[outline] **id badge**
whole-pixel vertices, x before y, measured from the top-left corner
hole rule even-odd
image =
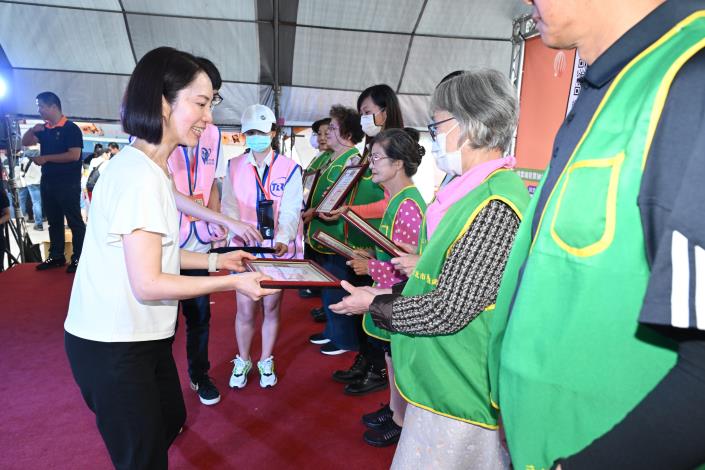
[[[192,201],[202,206],[205,206],[204,199],[202,194],[193,194],[195,195],[188,196]],[[199,221],[200,219],[197,217],[190,215],[189,214],[188,219],[191,222]]]
[[[274,227],[273,204],[272,200],[263,199],[263,200],[258,201],[257,208],[257,215],[259,231],[263,238],[267,240],[272,240],[274,237]]]

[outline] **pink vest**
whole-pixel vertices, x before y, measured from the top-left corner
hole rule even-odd
[[[291,159],[283,155],[273,153],[273,161],[269,168],[265,169],[261,182],[268,194],[263,195],[256,174],[256,168],[248,162],[248,152],[230,160],[228,170],[233,193],[237,200],[241,220],[256,227],[258,223],[256,210],[258,198],[264,198],[269,197],[273,202],[274,232],[276,238],[278,230],[279,211],[284,190],[290,179],[301,172],[300,166]],[[303,259],[303,221],[299,222],[295,240],[289,242],[288,251],[281,259]],[[234,237],[230,242],[230,246],[244,246],[243,241],[239,238]],[[265,240],[261,246],[274,247],[274,240]],[[272,254],[257,255],[261,257],[274,258]]]
[[[199,140],[198,144],[191,155],[186,147],[178,146],[170,156],[168,160],[168,166],[173,178],[175,186],[180,193],[190,196],[197,194],[202,195],[204,205],[208,204],[214,180],[221,140],[220,130],[216,125],[208,124]],[[209,244],[213,238],[206,221],[190,221],[188,215],[180,212],[180,247],[184,246],[193,232],[199,241],[204,244]],[[190,172],[191,158],[196,158],[193,174]]]

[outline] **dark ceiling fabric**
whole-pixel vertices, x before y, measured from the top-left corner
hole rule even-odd
[[[279,2],[279,86],[287,86],[292,84],[293,63],[296,29],[295,25],[297,20],[298,0],[257,0],[256,7],[260,54],[260,83],[274,85],[274,2]]]

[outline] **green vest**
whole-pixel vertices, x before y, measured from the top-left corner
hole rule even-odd
[[[314,208],[322,201],[324,193],[333,185],[344,169],[349,159],[359,154],[357,149],[354,147],[339,156],[323,169],[315,185],[311,199],[311,207]],[[314,217],[309,224],[307,232],[307,242],[312,248],[321,253],[326,254],[334,254],[331,250],[312,239],[313,234],[318,230],[325,232],[339,241],[345,242],[345,222],[341,217],[336,221],[330,222]]]
[[[675,363],[674,345],[650,328],[639,325],[638,318],[650,275],[637,199],[647,155],[673,78],[686,60],[705,47],[705,10],[688,18],[630,62],[614,80],[548,198],[535,235],[531,241],[531,222],[536,201],[519,233],[500,289],[493,327],[490,369],[494,395],[499,401],[514,466],[518,469],[548,469],[555,459],[574,454],[611,429],[653,389]],[[524,265],[521,285],[516,289],[519,268]]]
[[[376,202],[384,199],[384,192],[381,186],[372,181],[371,170],[368,168],[359,182],[351,192],[350,201],[350,205],[362,205]],[[367,249],[373,246],[369,238],[356,228],[346,223],[346,241],[348,245],[354,248]],[[370,224],[378,229],[381,219],[364,219]]]
[[[330,151],[321,152],[321,153],[313,159],[306,169],[306,171],[315,171],[321,169],[329,159],[331,155]]]
[[[490,429],[497,429],[497,414],[489,400],[489,384],[487,374],[487,344],[489,336],[489,324],[494,306],[489,304],[484,311],[460,331],[451,335],[428,337],[392,333],[391,338],[396,384],[403,397],[410,403],[438,414]],[[499,170],[490,175],[486,180],[449,208],[425,247],[414,272],[407,283],[402,295],[407,297],[427,294],[435,289],[446,258],[457,241],[465,234],[480,211],[492,200],[499,200],[508,204],[519,217],[529,201],[529,195],[521,179],[513,171]]]
[[[410,200],[414,201],[418,207],[421,214],[425,214],[426,206],[425,202],[415,185],[410,185],[403,189],[393,197],[390,200],[382,218],[379,230],[387,237],[391,240],[399,208],[405,201]],[[366,313],[363,319],[363,328],[368,335],[386,341],[390,340],[390,332],[376,326],[369,313]],[[376,255],[376,259],[380,261],[388,261],[392,258],[389,254],[375,246]],[[418,240],[419,245],[425,237],[423,224],[419,229]]]

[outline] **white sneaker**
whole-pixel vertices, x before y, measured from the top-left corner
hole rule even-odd
[[[273,387],[277,382],[277,378],[274,369],[274,363],[273,356],[270,357],[262,361],[257,362],[258,368],[260,375],[260,386],[263,388],[269,387]]]
[[[246,385],[247,381],[247,375],[250,371],[252,367],[252,362],[249,360],[245,361],[237,354],[236,357],[232,362],[234,363],[234,367],[229,381],[229,386],[232,388],[242,388]]]

